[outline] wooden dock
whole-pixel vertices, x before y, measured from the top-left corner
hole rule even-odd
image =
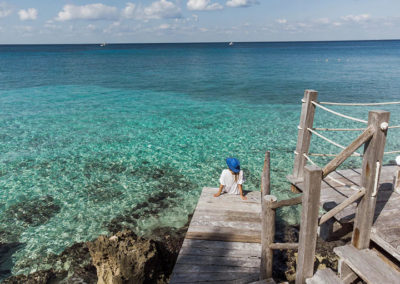
[[[273,283],[273,250],[297,249],[296,284],[335,284],[352,283],[361,279],[367,283],[399,283],[400,275],[400,224],[397,219],[400,212],[400,174],[398,166],[382,166],[385,154],[400,153],[400,150],[385,152],[386,137],[389,129],[400,128],[400,125],[389,126],[390,113],[382,110],[368,111],[368,120],[351,117],[328,108],[322,105],[359,105],[333,102],[317,102],[318,92],[311,90],[306,90],[303,98],[293,170],[292,174],[287,177],[291,185],[293,191],[301,194],[286,200],[281,200],[270,194],[270,152],[266,152],[261,181],[261,192],[249,192],[247,201],[242,201],[239,196],[225,195],[218,198],[212,196],[219,189],[213,188],[204,188],[194,214],[171,278],[171,283]],[[318,228],[321,237],[327,239],[332,232],[336,221],[342,224],[353,222],[351,243],[333,250],[339,257],[337,274],[329,269],[314,272],[314,262]],[[277,209],[284,206],[293,206],[302,204],[299,240],[295,243],[275,243],[275,218]],[[313,122],[316,107],[335,115],[365,124],[365,128],[328,128],[314,127]],[[321,134],[324,131],[361,131],[361,134],[346,147]],[[323,153],[309,153],[312,134],[343,150],[339,154]],[[361,169],[337,170],[340,166],[351,156],[363,157]],[[310,158],[314,156],[333,157],[327,164],[321,167]],[[375,242],[385,253],[370,247],[370,241]],[[400,102],[390,102],[370,105],[400,104]],[[321,206],[327,211],[321,215]],[[357,152],[362,147],[363,153]]]
[[[393,179],[398,166],[383,166],[381,172],[373,225],[371,231],[371,240],[398,260],[400,261],[400,223],[395,216],[400,216],[400,194],[393,190]],[[361,169],[347,169],[331,173],[321,184],[321,196],[320,201],[321,207],[329,211],[355,193],[351,186],[360,186]],[[342,224],[352,222],[354,221],[357,202],[354,202],[334,216],[335,220]],[[337,182],[330,180],[329,177],[332,177],[338,181],[346,184],[348,186],[343,186]],[[303,187],[302,182],[295,184],[301,191]]]
[[[170,283],[238,283],[251,283],[259,280],[261,248],[260,240],[261,232],[261,222],[260,218],[261,206],[261,197],[260,192],[250,192],[246,195],[248,199],[244,201],[237,195],[224,194],[217,198],[212,195],[218,192],[218,188],[204,188],[202,192],[172,274]]]

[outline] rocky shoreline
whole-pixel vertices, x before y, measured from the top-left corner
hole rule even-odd
[[[31,284],[74,283],[150,283],[163,284],[168,282],[186,232],[187,226],[180,229],[165,227],[154,230],[150,235],[153,238],[146,238],[138,236],[130,230],[123,230],[111,236],[99,236],[96,240],[88,242],[78,243],[66,249],[59,255],[52,255],[44,261],[55,263],[57,267],[62,267],[62,269],[54,269],[42,270],[26,275],[20,275],[12,276],[4,280],[3,283],[8,284],[26,283]]]
[[[26,275],[11,276],[2,282],[8,284],[26,283],[31,284],[74,283],[102,283],[144,283],[165,284],[169,282],[169,278],[172,271],[187,229],[188,223],[185,227],[178,229],[167,227],[157,228],[146,236],[140,237],[130,230],[123,230],[109,236],[100,236],[94,241],[78,243],[66,249],[59,255],[50,256],[46,261],[55,263],[63,269],[42,270]],[[274,257],[274,279],[279,282],[286,281],[294,284],[297,252],[289,249],[289,251],[276,251]],[[345,244],[350,240],[348,236],[332,242],[326,242],[319,238],[317,243],[315,268],[329,267],[337,271],[337,258],[333,251],[333,247]],[[295,226],[278,223],[276,240],[280,242],[298,242],[299,226]]]

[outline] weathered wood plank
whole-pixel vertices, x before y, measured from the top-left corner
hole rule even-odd
[[[205,272],[200,274],[186,273],[174,273],[173,275],[174,283],[186,283],[205,282],[228,281],[232,281],[239,280],[245,278],[248,282],[257,280],[258,273],[253,273],[253,275],[248,275],[251,273],[245,272],[233,272],[229,273],[221,272]]]
[[[182,263],[186,264],[205,265],[227,266],[240,267],[253,267],[259,269],[260,261],[259,257],[249,258],[234,258],[226,257],[204,256],[182,255],[179,255],[177,265]]]
[[[313,274],[314,261],[316,242],[318,223],[319,206],[320,198],[322,171],[319,167],[313,166],[306,166],[304,169],[304,175],[305,191],[303,192],[302,207],[301,220],[299,238],[299,243],[298,258],[296,272],[296,284],[304,284],[306,278],[310,278]]]
[[[258,273],[260,268],[256,267],[249,267],[227,266],[223,266],[207,265],[187,264],[179,263],[174,269],[174,273],[194,273],[215,272],[221,272],[228,273],[237,272],[254,273]]]
[[[301,204],[302,200],[302,195],[285,200],[282,200],[278,201],[270,206],[272,206],[272,208],[279,208],[285,206],[291,206]]]
[[[388,123],[390,113],[386,111],[370,111],[369,114],[368,124],[374,126],[375,132],[371,139],[365,144],[362,168],[361,185],[367,191],[357,207],[352,238],[352,244],[359,249],[369,248],[370,234],[375,212],[376,200],[375,186],[379,183],[379,173],[382,162],[387,133],[387,129],[381,129],[381,124],[385,122]]]
[[[270,193],[270,151],[268,151],[265,153],[265,157],[263,169],[261,179],[261,188],[262,196],[269,195]]]
[[[181,252],[180,250],[180,255],[193,255],[214,256],[222,257],[243,258],[254,258],[254,257],[258,258],[260,257],[260,253],[259,249],[255,250],[253,250],[246,248],[242,250],[229,250],[225,249],[207,248],[182,247]]]
[[[368,140],[371,138],[375,131],[374,126],[370,125],[363,131],[364,132],[360,135],[347,147],[337,156],[326,165],[323,169],[323,178],[324,178],[329,174],[335,170],[340,165],[351,155]]]
[[[324,223],[335,215],[341,211],[346,207],[360,198],[365,194],[365,190],[363,187],[362,189],[351,196],[349,197],[341,203],[322,216],[319,222],[319,226],[320,225]]]
[[[306,283],[309,284],[343,284],[343,283],[336,275],[331,269],[327,268],[328,269],[318,270],[317,271],[312,278],[310,278],[306,279]]]
[[[293,249],[297,250],[298,248],[298,243],[271,243],[269,247],[274,250],[280,250]]]
[[[185,239],[181,247],[209,248],[223,249],[232,250],[244,250],[248,249],[253,250],[260,250],[261,248],[261,244],[257,243],[235,242],[213,241],[203,240],[189,239]]]
[[[318,92],[313,90],[305,90],[302,106],[302,108],[299,125],[298,136],[297,140],[296,151],[297,155],[295,156],[293,172],[293,177],[298,178],[303,176],[303,169],[306,164],[306,160],[303,154],[305,153],[307,154],[309,149],[311,137],[311,132],[308,131],[308,128],[313,128],[313,123],[315,111],[315,107],[312,103],[312,101],[316,101],[318,96]]]
[[[263,197],[262,216],[262,226],[261,243],[262,247],[261,254],[260,279],[266,279],[272,277],[273,252],[269,245],[274,242],[275,232],[275,217],[276,213],[272,206],[273,204],[277,202],[277,198],[272,195],[266,195]]]
[[[261,192],[251,192],[247,193],[248,201],[241,200],[239,196],[225,194],[217,198],[212,195],[217,192],[218,188],[204,188],[201,194],[175,266],[170,283],[248,283],[259,279],[261,248],[260,240],[261,234],[261,221],[260,217],[261,203]]]
[[[191,239],[210,240],[214,240],[230,242],[241,242],[260,243],[261,239],[260,238],[260,231],[253,231],[237,229],[233,230],[232,228],[220,228],[215,231],[210,231],[210,229],[206,227],[190,227],[188,233],[187,231],[186,238]]]
[[[345,245],[347,246],[338,247],[334,249],[335,253],[361,278],[368,283],[398,283],[400,277],[400,273],[392,268],[387,264],[378,256],[376,252],[366,249],[359,250],[351,245]]]

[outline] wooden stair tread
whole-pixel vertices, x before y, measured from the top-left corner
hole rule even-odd
[[[317,270],[317,271],[313,276],[313,277],[306,279],[306,283],[309,284],[343,284],[343,283],[338,277],[331,269],[327,268],[328,269],[323,269]]]
[[[399,283],[400,279],[400,273],[391,267],[387,264],[379,257],[377,253],[373,251],[368,249],[360,250],[351,245],[344,245],[346,246],[338,247],[334,248],[334,252],[363,280],[368,283]]]

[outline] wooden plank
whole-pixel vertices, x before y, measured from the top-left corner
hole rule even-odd
[[[213,227],[222,228],[233,228],[231,229],[237,230],[238,228],[242,229],[246,229],[260,232],[261,230],[261,226],[260,222],[250,222],[238,221],[216,220],[211,218],[209,219],[205,217],[200,217],[191,221],[191,227],[206,227],[210,228],[211,231],[215,231],[211,228]]]
[[[224,266],[206,265],[188,264],[184,264],[180,263],[174,267],[174,273],[194,273],[215,272],[222,272],[226,273],[239,272],[254,273],[258,273],[260,268],[256,267],[252,267]]]
[[[298,248],[298,243],[271,243],[269,247],[274,250],[282,250],[293,249],[297,250]]]
[[[340,247],[334,248],[334,252],[361,278],[368,283],[398,283],[400,277],[400,273],[391,267],[387,264],[378,256],[376,252],[368,249],[364,249],[360,250],[350,245]]]
[[[260,263],[260,258],[236,258],[224,257],[204,256],[182,255],[180,255],[178,259],[178,264],[182,263],[186,264],[205,265],[225,266],[240,267],[253,267],[259,269]]]
[[[365,144],[362,168],[361,185],[367,191],[357,207],[352,238],[352,244],[359,249],[369,248],[370,233],[374,217],[376,204],[375,183],[379,183],[379,175],[380,167],[378,166],[378,162],[382,165],[383,154],[386,140],[387,130],[383,130],[380,128],[381,124],[385,122],[388,123],[390,113],[386,111],[370,111],[369,114],[368,124],[373,126],[375,128],[375,132],[371,139]],[[378,180],[375,179],[377,175]]]
[[[266,151],[265,156],[264,164],[261,179],[261,188],[262,196],[269,195],[270,193],[270,151]]]
[[[360,198],[365,194],[365,190],[363,187],[362,189],[351,196],[334,208],[325,214],[320,218],[319,225],[323,224],[324,223],[335,215],[354,202]]]
[[[260,231],[245,230],[238,228],[232,229],[234,228],[223,228],[225,227],[214,228],[198,226],[190,226],[185,238],[191,239],[210,240],[214,240],[232,242],[241,242],[260,243],[261,239],[260,238]]]
[[[318,270],[312,278],[308,278],[306,281],[307,284],[343,284],[343,283],[336,275],[331,269],[327,268],[328,269],[322,269]]]
[[[212,248],[219,249],[234,250],[232,251],[239,250],[247,250],[245,249],[254,250],[259,250],[260,252],[261,246],[259,243],[234,242],[215,241],[203,240],[189,239],[185,239],[182,245],[182,248],[186,247],[205,248]]]
[[[300,229],[299,238],[299,243],[298,258],[296,272],[296,284],[304,284],[306,278],[310,278],[313,274],[314,261],[316,242],[318,223],[319,206],[321,186],[322,171],[319,167],[313,166],[306,166],[304,169],[304,178],[305,190],[303,193],[302,208]]]
[[[303,169],[306,164],[306,160],[303,154],[306,153],[307,155],[310,146],[311,134],[307,129],[313,127],[313,123],[315,111],[315,107],[312,103],[312,101],[316,101],[318,96],[318,92],[313,90],[305,90],[302,106],[302,108],[299,125],[298,136],[297,140],[296,151],[297,155],[295,155],[293,172],[292,176],[295,178],[299,178],[303,176]]]
[[[370,125],[363,131],[364,132],[360,135],[347,147],[337,156],[326,165],[323,169],[323,178],[324,178],[329,174],[335,170],[336,170],[339,165],[340,165],[351,155],[368,140],[371,138],[375,131],[374,125]]]
[[[228,250],[224,249],[208,248],[200,248],[186,247],[182,247],[181,252],[180,250],[180,255],[193,255],[214,256],[224,257],[241,258],[259,258],[260,256],[260,251],[259,249],[255,250],[253,250],[246,248],[242,250]]]
[[[245,278],[248,282],[257,280],[258,276],[258,273],[238,272],[224,273],[226,272],[207,272],[198,274],[188,273],[174,273],[173,276],[174,283],[187,283],[204,282],[213,283],[217,281],[233,281],[243,279]]]
[[[267,195],[263,197],[262,216],[262,224],[261,243],[262,247],[261,252],[260,278],[261,279],[272,278],[273,253],[273,252],[269,245],[274,242],[275,232],[275,211],[272,207],[273,204],[277,202],[277,198],[272,195]]]
[[[270,206],[272,206],[272,208],[279,208],[285,206],[291,206],[301,204],[302,200],[302,195],[285,200],[282,200],[278,201]]]

